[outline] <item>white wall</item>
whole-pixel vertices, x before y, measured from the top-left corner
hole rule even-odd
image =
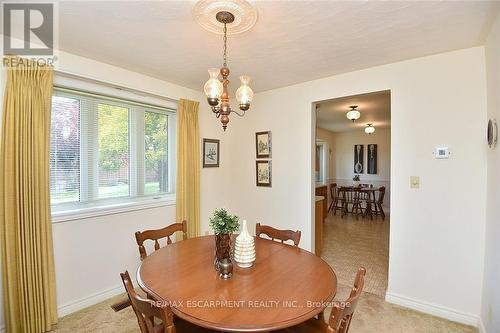
[[[390,264],[388,298],[392,301],[456,320],[476,324],[480,310],[484,247],[484,232],[486,189],[486,148],[484,143],[486,110],[484,47],[477,47],[368,69],[286,87],[256,94],[252,108],[242,122],[233,125],[230,131],[233,178],[233,196],[242,198],[232,203],[235,210],[251,222],[271,223],[277,227],[303,230],[301,246],[310,250],[313,246],[312,222],[313,209],[312,194],[314,183],[312,178],[314,125],[312,102],[376,91],[391,90],[392,135]],[[273,137],[273,188],[259,188],[255,186],[255,161],[254,132],[271,129]],[[449,160],[434,160],[432,153],[434,146],[448,144],[453,154]],[[421,176],[421,188],[417,190],[408,188],[410,175]]]
[[[487,198],[486,234],[485,251],[485,263],[483,293],[482,314],[482,320],[487,332],[495,333],[500,331],[500,218],[500,145],[495,149],[488,151],[488,175]],[[486,64],[488,107],[488,118],[495,118],[500,122],[500,15],[497,18],[487,41],[486,48]]]
[[[57,300],[60,313],[65,314],[122,291],[119,273],[127,269],[134,275],[139,262],[139,257],[134,235],[134,231],[160,227],[175,222],[175,205],[156,208],[58,223],[53,223],[57,292]],[[62,52],[58,52],[59,59],[56,69],[66,72],[174,99],[185,98],[200,101],[200,137],[217,138],[221,140],[221,168],[201,169],[201,229],[204,234],[208,229],[208,217],[215,208],[227,205],[225,201],[226,178],[223,173],[226,168],[228,153],[226,137],[223,132],[219,122],[208,108],[202,93],[120,68]],[[3,98],[4,81],[2,80],[1,92]],[[0,327],[4,326],[1,316]],[[6,73],[2,68],[1,75]]]
[[[336,172],[333,178],[343,180],[352,180],[354,173],[353,167],[354,145],[361,144],[365,145],[364,154],[365,165],[363,174],[360,174],[361,181],[381,181],[386,182],[390,180],[390,148],[391,142],[390,133],[390,129],[378,129],[375,133],[368,135],[361,130],[357,131],[343,132],[335,133],[332,158],[335,165]],[[368,174],[367,165],[368,144],[377,144],[377,153],[378,157],[377,174]]]

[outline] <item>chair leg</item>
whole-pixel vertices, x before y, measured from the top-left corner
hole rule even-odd
[[[380,212],[381,215],[383,220],[385,220],[385,213],[381,204],[378,204]]]
[[[332,202],[331,202],[327,211],[328,214],[331,210],[332,210],[334,202],[332,199]]]
[[[347,202],[344,201],[342,204],[342,213],[341,217],[343,218],[344,216],[348,214],[348,206]]]
[[[372,192],[373,198],[373,202],[375,211],[375,215],[378,215],[379,214],[378,209],[377,201],[376,197],[375,192]]]
[[[329,208],[328,209],[328,213],[335,207],[337,199],[335,197],[330,204]],[[334,214],[335,216],[335,212],[334,210]]]

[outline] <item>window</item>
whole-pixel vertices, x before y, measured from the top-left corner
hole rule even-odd
[[[61,88],[55,88],[52,103],[50,162],[50,193],[53,212],[61,212],[108,207],[115,204],[140,203],[147,199],[155,199],[165,197],[175,192],[174,172],[175,168],[175,111],[170,109],[123,99],[108,97]]]

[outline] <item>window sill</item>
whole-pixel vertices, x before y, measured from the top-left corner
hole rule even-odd
[[[167,197],[140,199],[123,203],[116,203],[105,205],[101,205],[97,207],[87,207],[61,211],[52,212],[52,223],[58,223],[96,217],[110,215],[159,207],[172,206],[176,204],[175,196],[165,196]]]

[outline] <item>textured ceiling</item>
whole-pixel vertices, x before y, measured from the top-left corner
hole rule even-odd
[[[257,24],[247,32],[229,37],[228,65],[232,71],[233,91],[237,88],[237,77],[242,74],[250,74],[254,91],[262,91],[341,73],[416,57],[438,53],[482,44],[500,3],[491,2],[417,1],[413,2],[367,1],[261,1],[254,3],[260,13]],[[191,13],[194,1],[60,1],[59,45],[62,50],[125,68],[195,89],[200,90],[208,77],[207,68],[221,66],[222,37],[204,30],[193,21]]]
[[[318,127],[334,132],[344,132],[364,129],[368,123],[372,123],[375,129],[390,128],[391,118],[390,91],[383,91],[334,99],[317,105],[317,111],[316,118]],[[350,105],[358,105],[357,109],[361,114],[360,118],[354,122],[347,119],[346,114],[350,109]]]

